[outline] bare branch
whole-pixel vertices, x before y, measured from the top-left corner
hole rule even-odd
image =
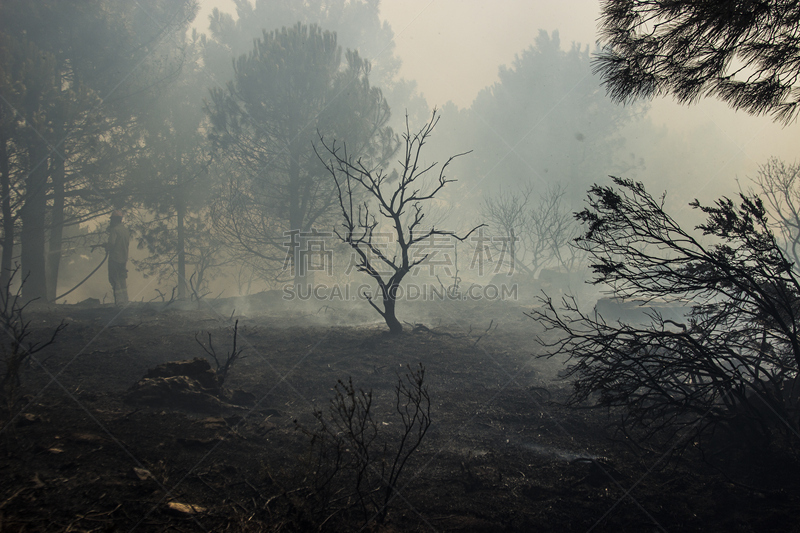
[[[425,217],[423,210],[424,203],[433,199],[442,188],[455,180],[446,178],[445,170],[454,159],[469,152],[450,157],[440,170],[435,185],[425,190],[417,181],[435,167],[436,163],[423,167],[419,166],[421,150],[439,120],[435,110],[429,122],[413,135],[406,120],[407,130],[403,137],[405,144],[404,157],[400,160],[401,172],[388,174],[382,169],[369,169],[360,159],[354,160],[348,156],[346,145],[339,148],[335,140],[328,144],[320,134],[320,142],[327,154],[316,153],[335,181],[342,218],[341,229],[337,228],[334,233],[357,253],[357,270],[366,273],[378,283],[383,303],[382,311],[371,299],[367,300],[383,317],[392,333],[402,333],[402,325],[395,315],[396,293],[406,273],[426,259],[411,259],[409,252],[412,246],[435,235],[450,236],[462,241],[483,225],[477,226],[461,237],[452,232],[439,230],[432,226],[426,232],[416,232]],[[378,214],[390,224],[400,254],[390,258],[376,239],[378,220],[370,211],[370,200],[378,205]],[[413,210],[410,222],[403,222],[409,210]],[[367,198],[359,202],[355,195],[362,192]],[[388,275],[380,271],[381,264],[389,269]]]

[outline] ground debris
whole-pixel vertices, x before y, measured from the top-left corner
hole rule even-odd
[[[171,511],[178,514],[189,515],[201,513],[205,512],[206,508],[198,505],[188,504],[173,501],[167,503],[167,508]]]
[[[159,365],[147,371],[144,379],[182,377],[186,377],[196,382],[203,390],[211,392],[218,391],[218,386],[215,374],[207,360],[202,358],[195,358],[190,360],[172,361]]]
[[[171,361],[148,370],[144,377],[129,389],[124,398],[127,403],[174,409],[184,409],[197,412],[219,412],[226,408],[247,406],[255,403],[255,395],[244,391],[236,390],[229,394],[220,387],[215,373],[206,359],[196,358],[191,360]]]
[[[136,478],[137,478],[141,481],[145,481],[153,477],[149,470],[143,468],[133,467],[132,470]]]

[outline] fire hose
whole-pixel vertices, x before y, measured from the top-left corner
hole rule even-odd
[[[53,301],[54,303],[68,295],[74,291],[79,287],[85,282],[100,269],[107,259],[109,254],[107,250],[104,257],[98,266],[91,272],[82,280],[70,290],[56,297]],[[96,247],[103,246],[101,245],[95,245],[92,248],[92,252]]]

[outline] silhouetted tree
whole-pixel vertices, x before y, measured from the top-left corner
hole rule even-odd
[[[326,154],[318,154],[334,180],[343,219],[340,230],[335,230],[337,236],[354,250],[357,256],[357,270],[366,273],[377,282],[383,307],[379,308],[370,297],[367,301],[384,319],[391,333],[398,334],[404,330],[396,315],[397,290],[405,275],[428,258],[428,253],[415,259],[409,253],[413,246],[436,236],[451,236],[462,241],[482,225],[477,226],[461,237],[450,231],[437,230],[432,226],[427,231],[420,228],[425,215],[423,211],[424,204],[431,201],[448,184],[456,180],[446,178],[445,171],[453,159],[469,152],[451,156],[441,168],[435,183],[426,190],[422,181],[438,163],[427,165],[421,162],[421,150],[439,121],[435,111],[427,124],[416,133],[411,133],[408,123],[404,134],[405,148],[399,175],[395,172],[387,174],[384,169],[374,169],[368,160],[353,156],[345,142],[338,146],[336,140],[328,144],[321,138]],[[396,254],[390,256],[379,227],[380,223],[371,205],[376,205],[378,214],[389,224],[389,233],[395,240]]]
[[[475,146],[474,163],[465,171],[464,179],[488,196],[500,184],[508,191],[528,182],[540,191],[550,186],[565,186],[573,199],[592,183],[585,180],[603,168],[603,175],[618,172],[629,172],[631,155],[623,150],[626,142],[618,132],[644,108],[642,104],[624,107],[617,105],[605,95],[597,77],[592,75],[590,49],[573,43],[567,50],[562,49],[558,33],[540,31],[533,45],[516,56],[512,64],[499,69],[498,82],[480,92],[464,117],[465,123],[453,136],[454,140]]]
[[[237,57],[251,50],[255,39],[261,38],[263,31],[270,31],[299,24],[308,25],[315,24],[336,34],[338,43],[343,49],[358,50],[360,56],[371,64],[370,83],[381,88],[392,109],[407,109],[412,119],[426,120],[429,110],[424,98],[418,94],[415,82],[397,77],[401,62],[395,54],[394,32],[389,24],[380,18],[380,0],[328,0],[324,2],[287,0],[249,0],[235,2],[235,16],[215,9],[209,17],[209,37],[205,49],[205,65],[216,78],[217,84],[221,85],[233,75],[230,58]],[[401,130],[403,117],[399,116],[390,126]]]
[[[199,38],[196,33],[183,46],[184,62],[178,77],[154,97],[150,107],[141,116],[141,144],[145,147],[134,161],[127,180],[134,201],[147,209],[147,214],[132,225],[139,239],[139,249],[146,248],[150,256],[133,263],[147,275],[157,274],[160,279],[173,278],[177,286],[177,298],[182,299],[188,295],[188,281],[187,266],[195,269],[194,275],[203,281],[208,267],[216,263],[212,257],[221,247],[212,235],[207,206],[211,196],[211,160],[206,132],[208,125],[207,117],[203,110],[203,97],[206,92],[199,47]]]
[[[664,198],[652,198],[640,183],[614,178],[615,187],[594,185],[589,192],[588,207],[576,215],[586,230],[576,243],[589,254],[596,277],[593,283],[605,285],[617,298],[649,301],[693,302],[690,313],[683,319],[665,319],[654,310],[649,324],[610,323],[596,313],[580,312],[574,300],[565,299],[561,310],[547,297],[542,308],[531,315],[556,333],[545,342],[549,355],[564,354],[570,361],[566,374],[575,380],[570,402],[619,409],[621,429],[638,444],[657,446],[659,436],[678,449],[690,444],[702,445],[705,437],[727,432],[729,443],[760,451],[780,435],[793,442],[800,428],[800,383],[796,383],[800,359],[800,282],[768,227],[765,210],[759,198],[741,195],[739,205],[724,197],[708,208],[694,201],[691,205],[706,214],[708,220],[698,227],[704,238],[687,233],[663,208]]]
[[[609,94],[617,101],[630,102],[640,97],[648,98],[669,94],[674,96],[682,103],[691,103],[706,95],[719,98],[735,109],[741,109],[753,114],[771,113],[778,121],[788,123],[796,116],[799,99],[800,49],[797,45],[800,35],[800,4],[792,0],[768,0],[755,2],[684,0],[657,2],[646,0],[607,0],[602,4],[601,35],[606,45],[596,60],[595,69],[602,74]]]
[[[20,207],[23,200],[22,192],[25,179],[25,170],[27,166],[25,144],[21,132],[25,126],[24,117],[16,111],[11,102],[19,102],[27,91],[22,82],[22,70],[25,63],[36,59],[28,55],[34,50],[20,50],[20,44],[5,34],[0,34],[0,93],[5,101],[0,104],[0,196],[0,206],[2,217],[2,258],[0,262],[0,287],[7,287],[13,269],[14,247],[18,242]],[[36,68],[35,63],[26,68]]]
[[[352,152],[371,165],[380,164],[397,150],[398,140],[387,124],[391,112],[380,90],[369,84],[370,65],[355,52],[347,52],[344,67],[335,33],[299,24],[293,27],[263,34],[250,53],[236,59],[234,78],[225,90],[212,89],[208,110],[212,127],[210,137],[215,146],[228,161],[228,180],[220,189],[214,208],[215,225],[225,240],[234,243],[240,252],[263,259],[265,273],[278,277],[287,257],[287,235],[291,232],[308,233],[315,224],[323,222],[336,204],[336,190],[325,168],[314,154],[313,143],[318,132],[347,142]],[[295,268],[295,282],[301,274],[301,268]]]
[[[20,259],[22,274],[27,277],[24,299],[54,298],[63,246],[64,226],[82,223],[109,210],[119,168],[125,166],[126,158],[140,146],[134,140],[135,119],[154,87],[162,85],[179,65],[170,38],[183,32],[197,9],[197,2],[177,0],[149,0],[136,4],[113,0],[90,0],[85,2],[44,0],[33,5],[21,0],[9,0],[0,4],[0,31],[3,47],[12,53],[3,56],[2,77],[10,75],[14,83],[4,86],[2,104],[17,122],[13,139],[7,137],[6,144],[15,146],[23,180],[20,208]]]

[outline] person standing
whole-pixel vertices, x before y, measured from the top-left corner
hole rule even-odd
[[[108,240],[104,247],[108,255],[108,275],[113,291],[116,305],[124,305],[128,303],[127,286],[127,264],[130,239],[130,232],[126,226],[122,224],[123,214],[122,210],[115,210],[111,215]]]

